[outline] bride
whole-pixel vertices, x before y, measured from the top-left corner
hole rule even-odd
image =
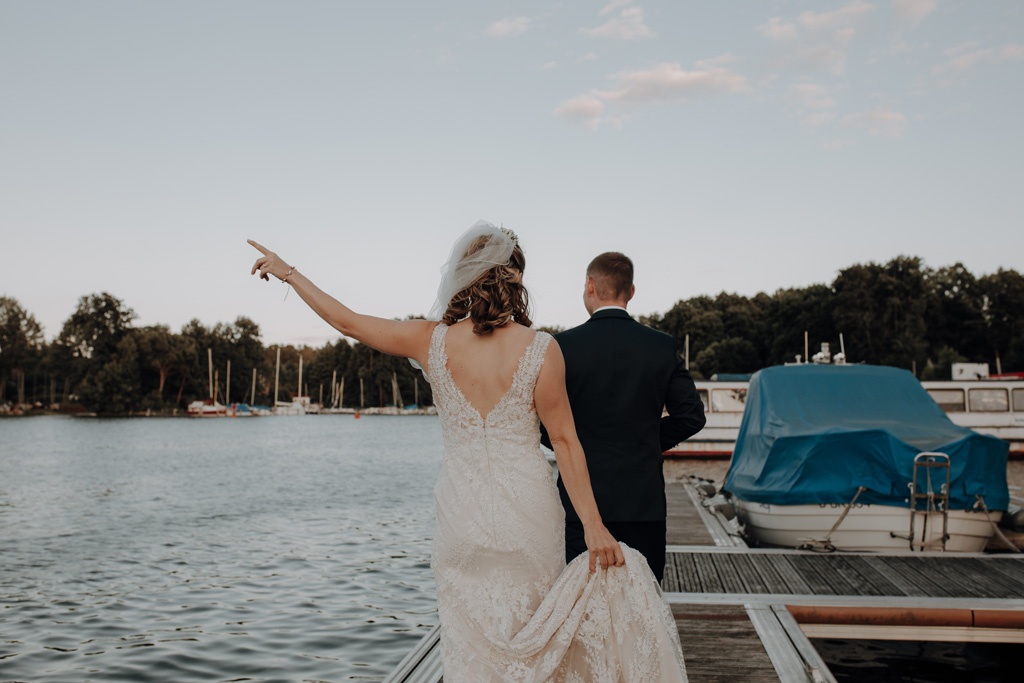
[[[521,280],[526,260],[515,233],[480,220],[457,241],[444,268],[437,299],[428,320],[395,321],[358,314],[316,287],[310,280],[271,251],[250,239],[249,243],[262,253],[251,270],[267,281],[271,275],[291,285],[312,310],[341,333],[388,354],[409,358],[430,380],[442,427],[446,453],[436,488],[436,524],[431,565],[436,579],[445,683],[564,681],[568,683],[636,681],[687,681],[674,619],[646,562],[637,551],[616,542],[601,521],[565,389],[563,356],[547,333],[530,330],[528,294]],[[540,447],[539,421],[547,428],[562,479],[584,526],[587,552],[564,566],[564,514],[550,469]]]

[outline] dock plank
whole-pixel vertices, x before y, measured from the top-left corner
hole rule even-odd
[[[700,545],[715,546],[714,538],[705,525],[681,482],[675,482],[666,485],[667,525],[666,542],[670,545]]]
[[[876,571],[868,569],[864,572],[857,570],[862,564],[857,556],[837,555],[831,559],[830,564],[833,570],[842,577],[857,595],[887,595],[895,586]]]
[[[1024,582],[1024,559],[1012,556],[1008,558],[1003,556],[990,560],[992,569],[997,572],[1018,582]]]
[[[801,554],[786,557],[786,561],[790,563],[807,585],[811,588],[811,593],[819,595],[835,595],[842,594],[833,588],[833,583],[826,578],[828,574],[827,567],[828,557],[822,556]]]
[[[691,683],[733,683],[738,680],[753,683],[778,683],[779,679],[765,649],[744,608],[736,605],[707,605],[673,604],[672,608],[684,653],[688,677]]]
[[[677,564],[680,592],[700,592],[702,588],[698,569],[693,555],[685,555],[682,561]]]
[[[849,565],[850,569],[862,578],[868,588],[864,594],[871,595],[889,595],[896,596],[905,594],[901,587],[873,564],[867,561],[868,557],[862,556],[842,557],[845,563]]]
[[[740,554],[733,554],[728,557],[736,572],[743,584],[745,591],[749,593],[771,593],[772,589],[769,584],[762,575],[760,570],[763,563],[755,562],[753,558]]]
[[[766,555],[765,560],[779,576],[784,582],[785,588],[777,592],[786,592],[794,594],[813,594],[813,590],[802,577],[784,555],[779,554],[777,555]]]
[[[713,557],[703,554],[695,553],[690,556],[693,558],[697,575],[700,581],[700,591],[710,593],[722,593],[729,592],[720,578],[714,563]]]

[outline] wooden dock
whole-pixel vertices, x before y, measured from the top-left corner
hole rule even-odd
[[[668,507],[667,561],[663,589],[674,614],[691,683],[835,681],[809,637],[933,640],[971,640],[1024,643],[1024,555],[819,553],[749,548],[721,514],[705,501],[693,484],[673,483],[666,488]],[[391,674],[386,683],[437,683],[442,680],[438,628],[433,629]]]

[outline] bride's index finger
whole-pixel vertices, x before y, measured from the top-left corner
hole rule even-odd
[[[247,239],[248,243],[259,251],[264,255],[269,255],[270,251],[258,243],[251,239]]]

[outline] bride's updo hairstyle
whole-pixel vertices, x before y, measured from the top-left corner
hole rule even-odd
[[[528,314],[529,303],[528,294],[522,283],[522,274],[525,268],[525,257],[514,232],[482,220],[470,227],[454,244],[448,259],[441,268],[441,279],[436,299],[427,318],[451,325],[467,318],[472,319],[474,334],[484,335],[513,321],[528,326],[533,326]]]
[[[504,263],[494,263],[469,285],[456,293],[451,299],[442,317],[442,322],[451,325],[467,318],[472,319],[474,335],[485,335],[514,321],[528,327],[533,326],[529,314],[529,295],[521,280],[525,269],[525,256],[514,233],[499,227],[497,236],[492,230],[477,236],[472,240],[462,256],[461,262],[486,262],[487,252],[503,246],[495,242],[511,241],[511,253]]]

